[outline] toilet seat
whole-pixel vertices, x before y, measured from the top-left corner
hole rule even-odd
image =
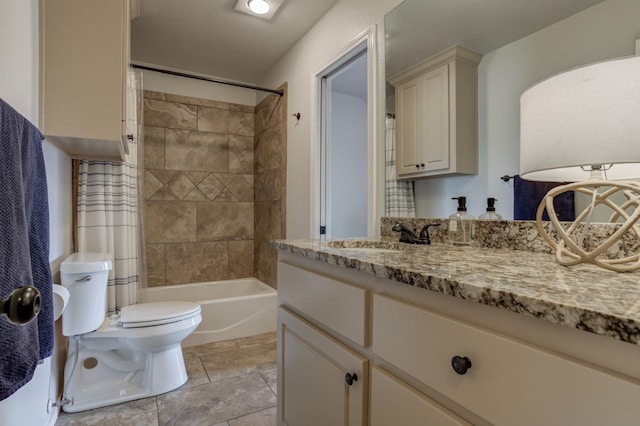
[[[199,304],[188,302],[153,302],[128,306],[121,309],[118,320],[118,326],[124,328],[136,328],[156,326],[181,321],[195,316],[201,313],[201,308]]]

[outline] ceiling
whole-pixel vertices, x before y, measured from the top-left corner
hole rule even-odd
[[[139,16],[133,19],[131,25],[131,58],[133,62],[196,73],[247,83],[257,83],[262,75],[268,70],[331,8],[339,0],[284,0],[271,21],[234,11],[236,0],[135,0]]]
[[[131,26],[131,59],[135,63],[206,75],[229,80],[256,84],[267,71],[335,5],[339,0],[285,0],[271,21],[233,11],[237,0],[134,0],[139,16],[133,19]],[[453,44],[459,44],[483,54],[512,42],[602,1],[598,0],[405,0],[385,18],[387,77],[392,75]]]
[[[478,53],[484,54],[524,37],[598,3],[604,0],[405,0],[385,17],[386,54],[386,75],[389,77],[455,44],[461,45]]]

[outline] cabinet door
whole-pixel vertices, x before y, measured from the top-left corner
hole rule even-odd
[[[80,158],[85,157],[120,159],[124,150],[122,143],[126,79],[128,60],[125,46],[128,42],[128,0],[40,0],[40,79],[41,83],[40,98],[40,128],[47,138],[72,157]]]
[[[278,424],[292,426],[317,426],[362,425],[366,424],[365,401],[367,382],[367,360],[347,348],[285,309],[278,308]],[[345,379],[346,373],[358,375],[350,386]]]
[[[420,136],[421,132],[420,125],[420,112],[421,104],[418,99],[421,92],[420,87],[422,82],[419,80],[414,80],[397,88],[397,125],[396,129],[397,133],[396,149],[397,155],[396,161],[397,167],[397,174],[400,176],[420,171]]]
[[[373,367],[371,381],[371,426],[405,426],[438,425],[442,426],[469,425],[468,423],[434,401],[378,367]]]
[[[449,64],[445,64],[425,74],[420,84],[421,93],[418,98],[421,103],[421,114],[422,126],[420,157],[420,171],[431,171],[448,169],[450,165],[449,161],[450,135],[449,128],[450,120],[449,97]]]

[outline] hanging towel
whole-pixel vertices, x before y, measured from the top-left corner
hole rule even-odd
[[[51,355],[54,343],[52,283],[49,262],[49,223],[48,198],[41,134],[37,128],[0,98],[0,229],[2,233],[0,239],[0,297],[6,299],[15,288],[31,284],[39,290],[41,298],[41,309],[36,319],[25,325],[15,325],[10,323],[5,316],[0,317],[0,400],[7,398],[31,379],[38,361]]]
[[[557,182],[538,182],[521,179],[518,175],[514,175],[514,220],[536,220],[537,209],[539,205],[544,198],[548,191],[555,187],[564,184]],[[557,216],[560,221],[575,221],[574,191],[569,191],[554,198],[554,206]],[[543,215],[543,220],[549,220],[546,210]]]

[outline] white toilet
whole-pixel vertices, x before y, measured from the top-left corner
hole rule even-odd
[[[160,302],[134,305],[122,308],[119,314],[105,318],[108,271],[112,269],[111,255],[103,253],[76,253],[63,261],[60,268],[62,285],[70,292],[69,302],[62,316],[62,328],[64,336],[69,336],[69,347],[64,376],[63,410],[67,412],[77,412],[156,395],[175,389],[186,382],[187,376],[180,343],[201,323],[201,310],[198,304],[186,302]]]

